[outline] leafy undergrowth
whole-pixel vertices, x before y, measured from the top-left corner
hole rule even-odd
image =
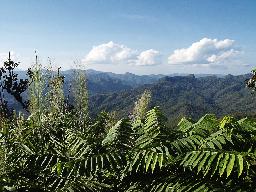
[[[255,165],[256,123],[246,118],[237,121],[231,117],[226,116],[219,122],[214,115],[205,115],[199,121],[195,123],[183,118],[175,129],[170,129],[165,126],[165,120],[158,108],[152,108],[142,118],[122,119],[116,122],[112,122],[108,114],[102,112],[96,120],[88,119],[86,123],[79,122],[76,114],[71,112],[61,113],[56,116],[52,114],[45,115],[39,120],[32,117],[25,119],[20,116],[1,124],[1,191],[8,191],[140,191],[253,191],[255,187]]]

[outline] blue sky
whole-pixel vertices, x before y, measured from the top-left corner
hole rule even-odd
[[[55,65],[67,69],[74,67],[74,61],[90,68],[106,71],[111,71],[119,73],[130,72],[141,74],[161,73],[165,74],[174,73],[211,73],[238,74],[250,72],[255,60],[256,42],[256,0],[158,0],[38,0],[0,0],[0,59],[4,59],[8,51],[13,51],[13,57],[21,61],[20,68],[24,69],[33,63],[35,49],[38,51],[42,64],[46,65],[49,56]]]

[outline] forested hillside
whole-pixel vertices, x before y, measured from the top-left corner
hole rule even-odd
[[[132,73],[127,72],[123,74],[119,74],[108,72],[103,72],[92,70],[87,70],[86,72],[88,79],[94,80],[98,78],[96,77],[106,78],[110,78],[119,80],[123,82],[123,84],[128,85],[132,87],[135,87],[146,84],[150,84],[155,82],[166,75],[157,75],[151,74],[153,75],[136,75]]]
[[[226,115],[233,115],[237,117],[246,116],[254,117],[256,104],[255,99],[248,90],[245,85],[245,80],[249,78],[250,75],[242,75],[238,76],[228,75],[222,78],[214,76],[202,77],[197,78],[193,75],[188,76],[165,77],[152,84],[144,85],[134,89],[115,93],[95,95],[90,98],[92,112],[95,114],[102,110],[111,111],[116,111],[119,116],[128,115],[131,111],[134,102],[145,89],[150,91],[152,95],[150,106],[158,106],[168,118],[170,122],[176,122],[184,116],[192,118],[196,120],[205,113],[213,113],[220,117]]]

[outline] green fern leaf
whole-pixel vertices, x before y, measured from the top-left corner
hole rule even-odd
[[[192,167],[193,168],[197,166],[198,166],[198,164],[203,157],[205,156],[205,152],[201,152],[201,153],[197,159],[193,162]]]
[[[163,165],[164,156],[161,152],[161,154],[159,154],[158,159],[160,169],[161,169]]]
[[[224,157],[220,163],[220,167],[219,170],[220,178],[222,176],[225,170],[228,163],[229,158],[229,154],[227,152]]]
[[[149,152],[149,156],[148,154],[147,158],[145,158],[146,162],[146,171],[147,171],[151,162],[152,158],[154,154],[154,152]]]
[[[151,166],[152,174],[155,169],[156,164],[158,160],[158,154],[156,153],[155,152],[152,158],[153,160],[152,159],[153,163],[152,161]]]
[[[199,163],[198,168],[198,172],[196,173],[199,173],[204,165],[206,161],[211,154],[211,152],[207,152],[202,161]],[[208,160],[208,162],[209,162],[209,161]]]
[[[185,162],[184,166],[189,166],[193,165],[193,164],[196,160],[198,157],[199,155],[200,157],[201,151],[194,151],[192,154],[192,155],[188,161],[186,162]]]
[[[182,163],[181,161],[180,165],[184,165],[185,161],[186,163],[189,157],[192,153],[190,152],[188,153],[187,153],[185,157],[184,156]]]
[[[179,130],[183,132],[185,132],[189,131],[192,127],[193,123],[184,117],[183,117],[178,124],[179,125],[177,125]]]
[[[242,173],[243,169],[243,159],[242,155],[238,155],[235,157],[237,157],[238,171],[238,177],[240,177]]]
[[[229,162],[227,166],[227,176],[228,178],[231,173],[233,169],[236,157],[234,154],[230,154],[230,157]]]
[[[212,141],[219,149],[222,149],[222,146],[220,142],[216,139]]]
[[[218,170],[220,161],[223,157],[224,156],[222,152],[220,155],[219,153],[217,160],[215,164],[215,167],[213,171],[211,176],[213,176],[217,170]]]

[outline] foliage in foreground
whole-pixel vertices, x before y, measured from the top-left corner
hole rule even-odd
[[[63,95],[63,79],[55,74],[43,75],[39,68],[35,68],[29,88],[30,96],[30,116],[26,119],[22,114],[14,115],[10,118],[1,117],[0,148],[0,191],[7,191],[127,191],[250,191],[254,191],[256,186],[255,182],[256,176],[255,172],[256,144],[256,122],[246,118],[238,120],[226,115],[220,122],[214,115],[206,114],[197,123],[183,117],[175,129],[168,128],[165,124],[166,119],[157,107],[147,110],[150,95],[147,91],[137,102],[132,115],[116,121],[110,114],[102,112],[94,119],[89,118],[87,108],[88,95],[85,88],[85,77],[79,72],[75,76],[76,88],[72,97],[79,105],[69,106]],[[76,81],[80,79],[80,84]]]

